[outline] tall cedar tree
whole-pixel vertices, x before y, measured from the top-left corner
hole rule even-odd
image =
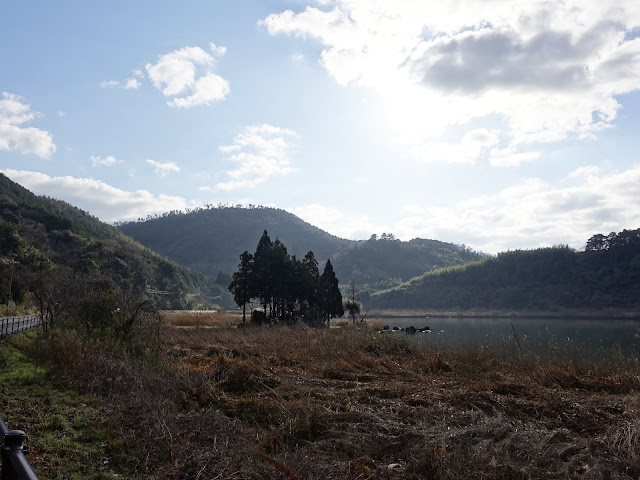
[[[309,310],[319,309],[319,284],[320,276],[318,264],[313,252],[309,251],[301,262],[300,269],[298,277],[300,290],[299,299],[303,313]]]
[[[253,296],[258,298],[263,307],[265,314],[267,313],[267,308],[271,303],[273,283],[271,278],[272,274],[271,268],[272,258],[272,243],[267,231],[265,229],[260,239],[254,254],[254,269],[253,276],[255,280],[255,284],[256,288]]]
[[[292,262],[283,243],[277,238],[272,246],[271,257],[271,278],[272,286],[271,290],[272,296],[271,302],[272,306],[273,317],[281,320],[285,320],[287,299],[293,296],[293,292],[289,290],[290,285],[289,278],[292,274]]]
[[[235,302],[240,306],[241,304],[243,311],[243,325],[246,320],[246,304],[250,301],[254,294],[253,275],[254,264],[253,260],[253,256],[246,251],[244,251],[240,256],[240,263],[238,266],[238,271],[233,274],[231,283],[228,288],[232,292]]]
[[[328,259],[320,280],[320,307],[323,315],[323,319],[328,325],[331,318],[340,317],[344,315],[344,311],[342,297],[339,287],[339,283],[336,277],[330,260]]]

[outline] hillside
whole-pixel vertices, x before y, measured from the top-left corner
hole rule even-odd
[[[187,213],[171,212],[160,217],[150,218],[142,221],[120,224],[119,227],[123,232],[154,251],[181,265],[215,276],[221,271],[229,275],[237,269],[240,255],[244,250],[252,252],[265,229],[273,240],[279,238],[287,247],[288,253],[301,258],[311,249],[319,261],[323,261],[345,248],[349,247],[354,242],[336,237],[304,221],[292,214],[280,209],[261,207],[256,208],[220,207],[193,210]]]
[[[439,241],[422,239],[417,238],[406,242],[394,239],[392,234],[384,235],[380,238],[373,236],[368,240],[356,243],[353,247],[340,252],[331,259],[338,278],[355,282],[360,292],[373,292],[391,287],[432,270],[445,267],[459,265],[482,259],[486,256],[464,247]]]
[[[231,303],[230,296],[224,286],[217,285],[212,279],[176,266],[122,234],[118,229],[103,223],[83,211],[64,202],[36,195],[0,174],[0,270],[2,274],[0,285],[0,300],[5,304],[10,290],[14,301],[21,302],[28,291],[30,278],[52,266],[66,267],[75,273],[95,277],[104,277],[118,284],[141,291],[158,292],[158,302],[162,307],[181,308],[193,302],[214,305],[214,300],[218,303]]]
[[[632,310],[640,308],[640,229],[605,235],[596,235],[589,240],[585,251],[576,251],[567,247],[558,247],[504,252],[494,257],[462,266],[435,270],[396,287],[373,295],[367,305],[372,308],[437,310],[474,309],[549,311],[564,309],[585,310],[612,308]]]

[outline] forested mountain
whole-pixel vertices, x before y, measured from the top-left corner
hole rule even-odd
[[[356,283],[360,292],[372,292],[392,287],[437,268],[459,265],[482,259],[486,255],[475,252],[464,246],[460,246],[435,240],[415,239],[406,242],[395,239],[392,234],[382,234],[379,238],[376,234],[366,241],[358,242],[351,248],[339,252],[332,260],[336,273],[341,280],[352,281]]]
[[[326,259],[354,242],[333,236],[322,230],[281,209],[262,207],[248,208],[220,206],[222,207],[196,209],[186,213],[175,211],[161,216],[138,221],[120,224],[119,227],[123,232],[154,251],[181,265],[215,276],[220,272],[230,274],[237,269],[240,255],[243,251],[253,251],[256,241],[266,229],[273,239],[279,238],[287,246],[288,252],[301,258],[309,251],[313,251],[316,257]]]
[[[191,304],[215,305],[233,303],[226,286],[216,284],[214,280],[200,273],[193,272],[169,262],[126,236],[116,228],[103,223],[81,210],[61,201],[35,195],[0,173],[0,301],[6,303],[9,292],[15,301],[20,302],[29,290],[29,282],[36,276],[43,277],[53,267],[64,267],[70,272],[81,274],[90,279],[100,277],[122,286],[155,295],[161,307],[181,308]]]
[[[462,246],[431,240],[416,239],[406,242],[395,239],[392,234],[373,235],[368,241],[350,241],[333,236],[283,210],[271,208],[216,207],[194,210],[187,213],[171,212],[162,216],[119,225],[121,230],[146,246],[175,262],[193,269],[215,275],[221,271],[228,275],[237,269],[240,255],[244,251],[252,251],[254,239],[259,238],[263,230],[267,230],[271,237],[280,239],[287,247],[289,253],[301,258],[310,251],[322,262],[330,258],[343,288],[350,281],[356,282],[361,293],[392,287],[435,268],[464,264],[484,257]]]
[[[370,298],[368,306],[374,308],[440,310],[467,309],[523,310],[550,311],[560,309],[589,310],[607,308],[640,309],[640,229],[605,235],[598,234],[589,239],[585,251],[576,251],[566,246],[528,250],[509,251],[484,260],[461,266],[437,270],[423,275],[394,288],[375,294]]]

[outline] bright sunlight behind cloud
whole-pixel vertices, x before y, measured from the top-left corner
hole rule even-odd
[[[513,0],[276,0],[268,2],[217,2],[197,0],[175,5],[115,0],[109,3],[40,2],[36,16],[26,2],[8,2],[0,18],[0,44],[12,46],[2,54],[2,89],[0,93],[0,168],[37,194],[50,195],[75,204],[104,220],[125,220],[187,207],[224,204],[272,205],[285,208],[336,235],[362,240],[386,231],[402,239],[421,237],[465,244],[487,252],[565,243],[580,248],[593,234],[639,228],[640,180],[640,3],[636,0]],[[91,13],[90,29],[77,28]]]
[[[464,125],[473,120],[498,114],[504,121],[501,143],[495,146],[510,155],[498,154],[491,163],[497,166],[511,165],[538,158],[535,153],[520,154],[520,149],[532,144],[556,141],[570,136],[583,137],[610,127],[621,107],[615,97],[640,88],[640,39],[624,36],[640,22],[640,8],[635,1],[606,2],[486,1],[478,9],[478,3],[470,0],[432,3],[426,9],[423,0],[403,0],[392,2],[361,0],[323,1],[320,8],[309,6],[299,14],[289,10],[266,17],[262,23],[272,35],[285,34],[318,39],[324,47],[320,57],[321,64],[338,83],[363,85],[377,89],[392,106],[394,121],[406,124],[416,154],[428,159],[433,137],[441,135],[447,127]],[[478,152],[469,149],[443,157],[455,162],[472,162]],[[410,132],[417,125],[422,127],[419,132]]]

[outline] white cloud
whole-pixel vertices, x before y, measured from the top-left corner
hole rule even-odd
[[[96,156],[90,156],[90,160],[93,166],[105,166],[109,167],[123,162],[121,160],[117,160],[115,157],[111,156],[104,157]]]
[[[308,204],[306,205],[299,205],[286,209],[304,220],[332,234],[343,238],[356,239],[368,239],[373,232],[377,231],[380,226],[370,221],[368,217],[364,216],[358,216],[354,217],[344,213],[338,209],[317,204]]]
[[[173,172],[179,172],[180,170],[179,166],[173,162],[169,162],[163,163],[155,161],[151,159],[147,159],[146,162],[154,167],[155,172],[159,174],[163,177],[167,175],[168,173]]]
[[[289,139],[297,135],[294,131],[284,128],[277,127],[266,124],[246,126],[242,133],[235,136],[231,145],[221,146],[219,151],[229,155],[229,160],[237,164],[237,168],[226,173],[232,180],[216,184],[217,189],[227,191],[253,187],[268,180],[272,177],[286,175],[294,171],[288,156],[288,151],[292,146]]]
[[[141,70],[137,69],[132,72],[131,77],[123,81],[109,80],[100,82],[100,87],[105,88],[112,88],[133,89],[137,89],[142,85],[139,79],[144,78],[144,74]]]
[[[134,78],[129,78],[131,79],[127,79],[123,86],[124,89],[136,89],[140,87],[141,83],[138,79]]]
[[[52,177],[42,173],[29,171],[0,170],[4,174],[12,180],[39,195],[44,195],[63,200],[88,212],[106,222],[133,220],[151,215],[158,214],[172,210],[183,210],[188,204],[184,198],[160,194],[153,194],[145,190],[130,192],[119,189],[98,180],[68,176]]]
[[[187,108],[199,105],[207,105],[225,98],[230,91],[230,86],[228,81],[212,72],[215,61],[214,57],[199,47],[184,47],[184,48],[162,55],[155,64],[148,63],[145,68],[150,79],[155,87],[162,92],[165,97],[175,97],[166,102],[170,107]],[[218,47],[211,42],[210,47],[214,55],[224,55],[227,47]]]
[[[215,56],[222,56],[226,54],[227,48],[226,46],[217,46],[212,42],[210,42],[209,47],[210,45],[210,49]]]
[[[401,0],[390,2],[363,0],[332,0],[294,12],[290,10],[268,16],[261,22],[271,35],[285,34],[301,38],[314,37],[324,46],[319,61],[339,85],[355,84],[377,89],[388,106],[392,123],[407,136],[418,155],[425,156],[421,144],[430,144],[448,128],[463,126],[475,119],[497,116],[506,124],[499,143],[492,145],[501,151],[512,150],[514,154],[493,157],[492,165],[513,165],[536,159],[534,154],[517,153],[522,145],[562,140],[570,136],[582,139],[612,126],[620,108],[617,96],[640,89],[640,37],[626,34],[640,23],[640,4],[634,0],[621,0],[614,3],[576,0],[549,2],[545,0],[485,1],[480,9],[476,0],[424,4],[424,0]],[[452,161],[469,162],[473,152],[466,148],[456,151],[457,145],[436,145],[436,150],[453,150]]]
[[[361,216],[353,216],[347,211],[315,204],[294,207],[291,212],[333,234],[352,239],[367,239],[372,233],[391,232],[399,239],[429,238],[458,243],[463,242],[475,249],[493,253],[512,249],[565,244],[581,249],[588,238],[597,233],[605,233],[640,226],[640,210],[629,207],[640,203],[640,165],[621,172],[604,174],[596,166],[580,167],[570,174],[558,185],[552,185],[536,178],[527,179],[518,184],[499,191],[492,195],[464,198],[452,206],[426,205],[408,205],[404,206],[405,217],[400,210],[396,221],[383,224]]]
[[[108,88],[117,87],[121,85],[121,83],[120,81],[112,80],[107,80],[109,81],[104,81],[100,82],[100,87],[104,88]]]
[[[229,83],[220,76],[213,74],[207,74],[197,79],[193,85],[191,94],[185,97],[175,98],[167,102],[168,106],[183,108],[188,108],[199,105],[208,105],[215,101],[224,99],[230,91]]]
[[[518,185],[504,189],[494,195],[463,200],[451,207],[429,207],[423,215],[405,218],[399,222],[394,231],[401,239],[427,235],[437,239],[459,242],[463,237],[470,246],[490,252],[496,252],[509,249],[568,243],[577,248],[581,248],[589,237],[596,233],[606,233],[640,225],[640,212],[628,207],[640,203],[640,165],[623,172],[603,174],[595,167],[583,167],[569,175],[562,186],[550,185],[538,179],[529,179]]]
[[[343,213],[340,210],[316,204],[310,204],[308,205],[298,206],[291,209],[291,212],[315,225],[333,225],[341,222],[344,217]]]
[[[567,176],[567,179],[578,178],[584,177],[585,178],[589,178],[597,176],[600,172],[600,168],[596,166],[591,165],[587,166],[578,168],[572,172]]]
[[[52,136],[49,132],[33,127],[27,127],[23,125],[32,121],[41,115],[36,112],[32,112],[30,107],[22,97],[4,91],[0,100],[0,149],[9,151],[16,150],[24,154],[32,154],[45,159],[50,159],[56,149]]]

